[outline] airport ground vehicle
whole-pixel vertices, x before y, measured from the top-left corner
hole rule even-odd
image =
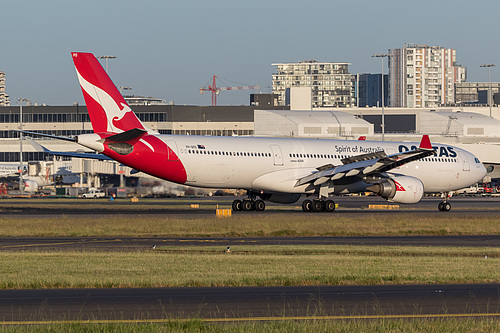
[[[85,198],[102,198],[106,196],[105,191],[100,189],[92,189],[88,192],[83,194],[82,197]]]

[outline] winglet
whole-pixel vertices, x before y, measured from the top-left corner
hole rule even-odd
[[[357,139],[360,140],[364,140],[362,141],[366,140],[366,136],[361,136]]]
[[[428,135],[423,135],[423,136],[420,143],[419,148],[425,149],[429,149],[431,150],[433,149]]]

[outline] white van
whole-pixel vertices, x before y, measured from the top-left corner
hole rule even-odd
[[[81,196],[84,198],[100,198],[105,197],[105,193],[103,190],[97,189],[92,189],[87,193],[85,193]]]

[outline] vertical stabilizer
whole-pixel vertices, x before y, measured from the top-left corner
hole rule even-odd
[[[127,103],[94,55],[90,53],[85,53],[73,52],[72,55],[79,81],[93,128],[94,132],[98,133],[109,132],[117,133],[137,128],[145,130],[151,133],[154,133],[151,129],[147,128],[137,117]]]

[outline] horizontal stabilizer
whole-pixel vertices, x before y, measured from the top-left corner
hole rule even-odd
[[[52,151],[38,143],[33,140],[28,139],[27,141],[39,152],[47,153],[48,154],[58,156],[74,157],[79,158],[95,159],[102,160],[112,160],[112,159],[106,156],[101,154],[89,153],[65,152],[57,151]]]
[[[76,142],[76,140],[75,138],[60,136],[53,135],[40,133],[28,131],[20,130],[12,130],[14,131],[23,133],[37,136],[53,138],[66,141],[75,142]]]
[[[110,136],[105,138],[106,141],[119,142],[126,142],[140,139],[140,138],[146,134],[147,134],[147,131],[143,129],[135,128],[130,130]]]

